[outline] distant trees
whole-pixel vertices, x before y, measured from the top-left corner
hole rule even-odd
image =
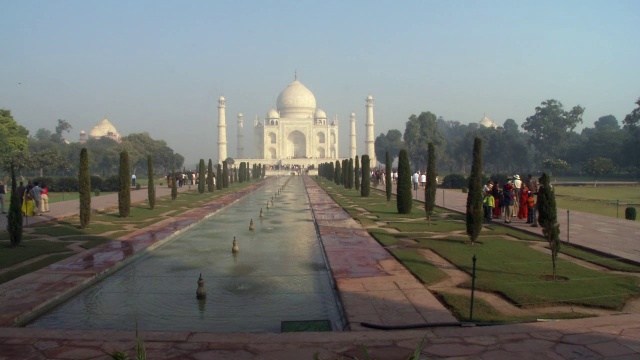
[[[393,162],[398,155],[400,150],[405,147],[404,141],[402,139],[403,135],[399,130],[395,129],[390,129],[385,136],[382,132],[375,140],[375,151],[377,159],[381,159],[385,158],[386,152],[389,152],[391,156],[391,162]]]
[[[408,153],[410,161],[418,168],[423,168],[427,161],[427,153],[428,155],[427,143],[432,142],[438,149],[444,149],[445,145],[445,140],[440,134],[436,115],[430,112],[422,112],[419,116],[411,115],[407,123],[403,137]]]
[[[369,197],[370,193],[370,184],[371,186],[370,177],[370,160],[369,155],[362,155],[362,180],[360,190],[361,197]]]
[[[120,217],[127,217],[130,215],[131,199],[130,195],[131,179],[128,152],[123,150],[120,155],[119,187],[118,199],[118,203],[119,213]],[[175,183],[175,177],[174,180]]]
[[[586,173],[591,175],[595,177],[597,182],[599,177],[610,173],[614,170],[615,166],[611,159],[600,157],[590,159],[583,164],[583,171]]]
[[[397,209],[399,214],[410,214],[412,209],[412,192],[411,168],[408,153],[406,149],[402,149],[399,153],[398,171],[397,192],[396,199],[397,197]]]
[[[466,231],[472,244],[474,244],[481,231],[483,224],[483,208],[482,185],[482,140],[479,138],[475,138],[473,150],[473,159],[471,173],[469,178],[466,211]]]
[[[584,107],[576,106],[569,111],[564,110],[562,103],[554,99],[541,102],[541,106],[536,107],[534,115],[527,117],[526,121],[522,124],[522,128],[531,135],[530,142],[540,154],[540,158],[558,157],[563,158],[567,152],[569,135],[582,120],[582,116],[584,112]]]
[[[89,169],[89,158],[87,149],[84,147],[81,151],[78,177],[79,185],[79,210],[80,228],[83,229],[89,226],[91,214],[91,185]]]
[[[437,188],[436,177],[436,170],[435,151],[433,143],[428,143],[428,160],[426,176],[427,178],[427,184],[425,188],[425,209],[427,221],[430,226],[431,223],[431,218],[435,206],[436,186]]]

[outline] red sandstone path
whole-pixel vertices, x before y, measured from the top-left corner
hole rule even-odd
[[[406,277],[404,268],[400,268],[371,242],[366,231],[360,228],[310,179],[306,179],[310,202],[345,309],[350,326],[357,331],[340,331],[328,333],[235,334],[177,332],[145,332],[141,334],[149,359],[313,359],[316,352],[319,359],[366,358],[359,345],[366,345],[370,359],[406,359],[424,338],[421,358],[527,359],[640,359],[640,314],[609,316],[585,319],[483,327],[433,327],[416,330],[389,331],[371,330],[358,326],[358,320],[388,324],[411,323],[447,320],[446,315],[411,278]],[[0,322],[4,323],[0,329],[0,359],[110,359],[106,354],[115,350],[133,349],[136,334],[132,331],[107,331],[61,330],[7,327],[12,315],[21,314],[39,306],[32,298],[46,295],[47,290],[61,291],[120,264],[123,259],[155,244],[162,239],[242,197],[240,193],[231,195],[147,229],[65,260],[39,273],[35,272],[0,286]],[[51,213],[54,218],[77,211],[77,200],[68,204],[58,203]],[[109,207],[109,199],[99,199],[104,204],[94,206]],[[145,198],[147,191],[139,191]]]

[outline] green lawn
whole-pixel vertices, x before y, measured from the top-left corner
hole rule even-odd
[[[559,208],[592,213],[606,216],[624,218],[624,212],[626,207],[630,206],[635,207],[640,211],[640,186],[601,186],[597,187],[589,186],[556,186],[555,189],[557,205]],[[620,203],[619,207],[616,206],[616,200]],[[640,216],[635,220],[640,222]]]
[[[411,215],[398,215],[395,206],[395,197],[388,203],[381,203],[378,196],[364,198],[329,181],[319,180],[319,184],[339,203],[362,208],[376,216],[379,222],[387,222],[386,227],[400,232],[390,233],[381,228],[369,228],[370,233],[416,276],[428,285],[440,280],[446,275],[419,255],[417,248],[431,249],[463,271],[471,274],[473,256],[477,256],[476,283],[477,289],[499,294],[512,303],[523,308],[534,308],[561,305],[575,305],[616,310],[620,310],[628,299],[640,296],[638,289],[639,279],[633,276],[626,276],[590,270],[571,262],[557,259],[557,274],[562,281],[548,280],[553,270],[550,256],[529,247],[531,241],[545,241],[540,237],[496,224],[489,224],[484,227],[477,244],[471,245],[464,232],[465,225],[460,214],[451,213],[439,208],[432,220],[435,225],[428,226],[426,221],[413,220],[424,216],[420,202]],[[640,272],[638,268],[619,261],[588,252],[581,253],[568,247],[562,247],[567,253],[571,251],[573,256],[619,270]],[[503,316],[500,312],[485,303],[479,302],[474,314],[474,320],[501,322],[527,319]],[[438,294],[448,307],[462,319],[468,317],[469,297],[447,294]],[[549,314],[548,318],[573,318],[587,315],[576,313],[566,314]],[[356,218],[362,218],[362,213],[351,208],[349,212]],[[470,289],[470,281],[461,285]],[[401,242],[400,239],[410,239],[414,242]]]

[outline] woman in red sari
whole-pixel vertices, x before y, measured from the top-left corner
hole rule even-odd
[[[519,202],[521,205],[518,212],[517,217],[520,219],[524,219],[526,220],[528,216],[528,211],[527,202],[529,190],[528,189],[524,182],[523,181],[520,190],[520,195]]]

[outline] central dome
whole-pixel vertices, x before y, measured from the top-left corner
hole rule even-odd
[[[312,92],[307,88],[298,80],[294,80],[280,94],[277,99],[277,109],[281,117],[307,118],[312,116],[316,108],[316,99]]]

